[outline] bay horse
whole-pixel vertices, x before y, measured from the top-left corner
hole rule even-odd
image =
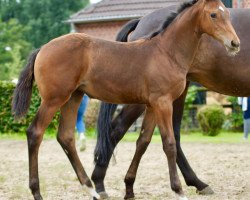
[[[75,33],[62,36],[51,41],[32,54],[25,69],[21,73],[17,86],[14,92],[13,105],[13,112],[16,118],[24,116],[28,109],[32,91],[33,80],[35,80],[41,97],[41,105],[33,121],[27,131],[29,162],[29,183],[34,199],[38,200],[42,199],[39,186],[38,167],[38,152],[45,130],[51,121],[56,112],[60,109],[61,115],[57,138],[73,167],[81,184],[86,187],[94,198],[101,199],[96,192],[80,161],[75,148],[74,132],[77,110],[84,94],[97,99],[111,103],[140,104],[146,104],[147,106],[140,137],[140,141],[150,141],[152,133],[157,124],[159,127],[163,144],[163,148],[168,160],[171,187],[179,200],[186,200],[178,175],[176,167],[176,147],[172,123],[172,104],[185,90],[187,73],[192,62],[202,35],[205,33],[222,43],[230,54],[237,54],[240,49],[240,41],[231,23],[229,11],[225,7],[220,0],[199,0],[184,3],[179,9],[178,14],[174,15],[167,19],[165,24],[160,31],[153,34],[150,39],[144,39],[129,43],[112,42],[90,37],[84,34]],[[146,148],[137,148],[135,157]],[[132,174],[134,169],[130,168]],[[138,158],[132,161],[137,162]],[[139,143],[137,147],[142,147]]]
[[[177,154],[177,163],[184,177],[185,181],[188,186],[194,186],[199,194],[212,194],[213,192],[210,186],[199,179],[189,164],[181,148],[180,141],[180,128],[186,94],[189,81],[196,81],[209,89],[223,94],[235,96],[250,96],[250,81],[249,77],[250,71],[250,34],[249,36],[250,28],[249,24],[250,18],[250,9],[230,9],[232,23],[237,33],[241,39],[241,52],[235,57],[228,57],[227,54],[217,42],[205,35],[203,35],[199,44],[198,49],[193,62],[187,74],[187,83],[186,88],[179,98],[176,99],[173,104],[173,125],[176,142]],[[112,120],[112,116],[116,109],[117,105],[102,102],[98,120],[98,138],[95,153],[95,158],[96,164],[92,175],[92,179],[95,184],[97,192],[104,197],[108,196],[105,190],[104,180],[109,161],[115,147],[135,120],[145,111],[146,106],[141,104],[131,105],[124,106],[120,113]],[[133,20],[129,22],[122,28],[117,37],[117,41],[127,42],[129,35],[129,40],[132,41],[142,38],[147,38],[160,28],[165,21],[166,17],[171,13],[176,10],[176,5],[160,9],[140,19]],[[110,143],[112,144],[112,148],[103,148]]]

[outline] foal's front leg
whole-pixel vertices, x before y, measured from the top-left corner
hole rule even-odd
[[[145,152],[151,140],[154,129],[156,125],[155,123],[154,114],[152,110],[152,108],[147,108],[146,111],[143,121],[143,122],[139,138],[138,139],[136,145],[136,151],[131,164],[125,178],[126,192],[124,199],[127,199],[134,198],[133,186],[135,181],[137,170],[142,156]]]
[[[169,172],[170,176],[171,188],[176,194],[178,199],[181,200],[187,200],[182,189],[181,183],[177,172],[176,161],[177,152],[176,147],[176,143],[173,130],[172,119],[173,109],[172,102],[171,98],[167,97],[162,97],[158,99],[154,105],[154,109],[156,122],[159,127],[163,145],[163,149],[166,155],[168,160]]]

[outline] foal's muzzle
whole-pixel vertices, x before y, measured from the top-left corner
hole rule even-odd
[[[229,55],[232,56],[238,55],[237,54],[240,50],[240,42],[236,40],[232,40],[230,41],[225,41],[224,44],[226,48]]]

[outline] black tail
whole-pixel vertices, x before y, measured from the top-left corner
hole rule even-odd
[[[110,156],[113,152],[114,147],[111,141],[110,134],[112,130],[112,126],[111,124],[113,115],[117,107],[117,104],[114,104],[102,103],[101,106],[99,113],[97,124],[97,143],[95,148],[94,157],[96,164],[100,165],[101,166],[105,166],[108,162]]]
[[[34,63],[36,59],[37,55],[40,50],[41,49],[36,49],[30,56],[26,65],[22,72],[20,74],[19,78],[18,83],[14,91],[14,96],[12,102],[12,111],[15,117],[16,118],[20,118],[24,116],[27,112],[29,108],[31,99],[33,82],[34,80]]]
[[[116,104],[111,104],[102,102],[98,118],[97,127],[97,143],[95,148],[94,157],[95,163],[101,166],[105,166],[108,164],[110,156],[113,153],[114,147],[111,140],[110,136],[112,129],[112,118],[117,106]],[[140,20],[136,19],[129,22],[123,26],[121,30],[118,34],[116,40],[122,42],[127,42],[127,40],[129,33],[133,31],[136,27]]]
[[[135,30],[140,20],[141,19],[136,19],[132,20],[127,23],[123,26],[118,34],[117,33],[116,41],[125,42],[127,42],[128,36],[131,32]]]

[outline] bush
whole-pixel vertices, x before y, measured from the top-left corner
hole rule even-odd
[[[86,128],[95,128],[96,126],[98,115],[100,105],[100,101],[96,100],[92,99],[94,100],[91,99],[88,105],[84,119],[86,124]]]
[[[188,88],[188,92],[185,99],[185,105],[183,113],[182,123],[181,124],[183,131],[183,133],[188,133],[188,132],[190,128],[192,123],[192,119],[190,115],[190,113],[193,107],[193,103],[196,97],[197,93],[197,89],[198,87],[193,85]]]
[[[223,107],[216,105],[205,105],[198,110],[197,117],[198,120],[203,132],[205,135],[214,136],[218,135],[221,129],[225,119],[225,115],[224,112]]]
[[[229,129],[233,130],[234,131],[242,131],[243,129],[243,112],[241,107],[238,103],[237,97],[234,97],[230,96],[226,99],[232,104],[232,114],[231,112],[228,116],[228,124]]]
[[[29,110],[29,111],[26,117],[19,121],[15,121],[13,116],[11,112],[11,105],[13,92],[15,88],[15,84],[14,84],[10,82],[0,81],[0,133],[24,132],[25,132],[35,115],[39,107],[40,103],[40,99],[37,88],[35,86],[33,89],[31,103]],[[57,130],[57,127],[59,119],[59,113],[57,113],[50,125],[49,128]]]

